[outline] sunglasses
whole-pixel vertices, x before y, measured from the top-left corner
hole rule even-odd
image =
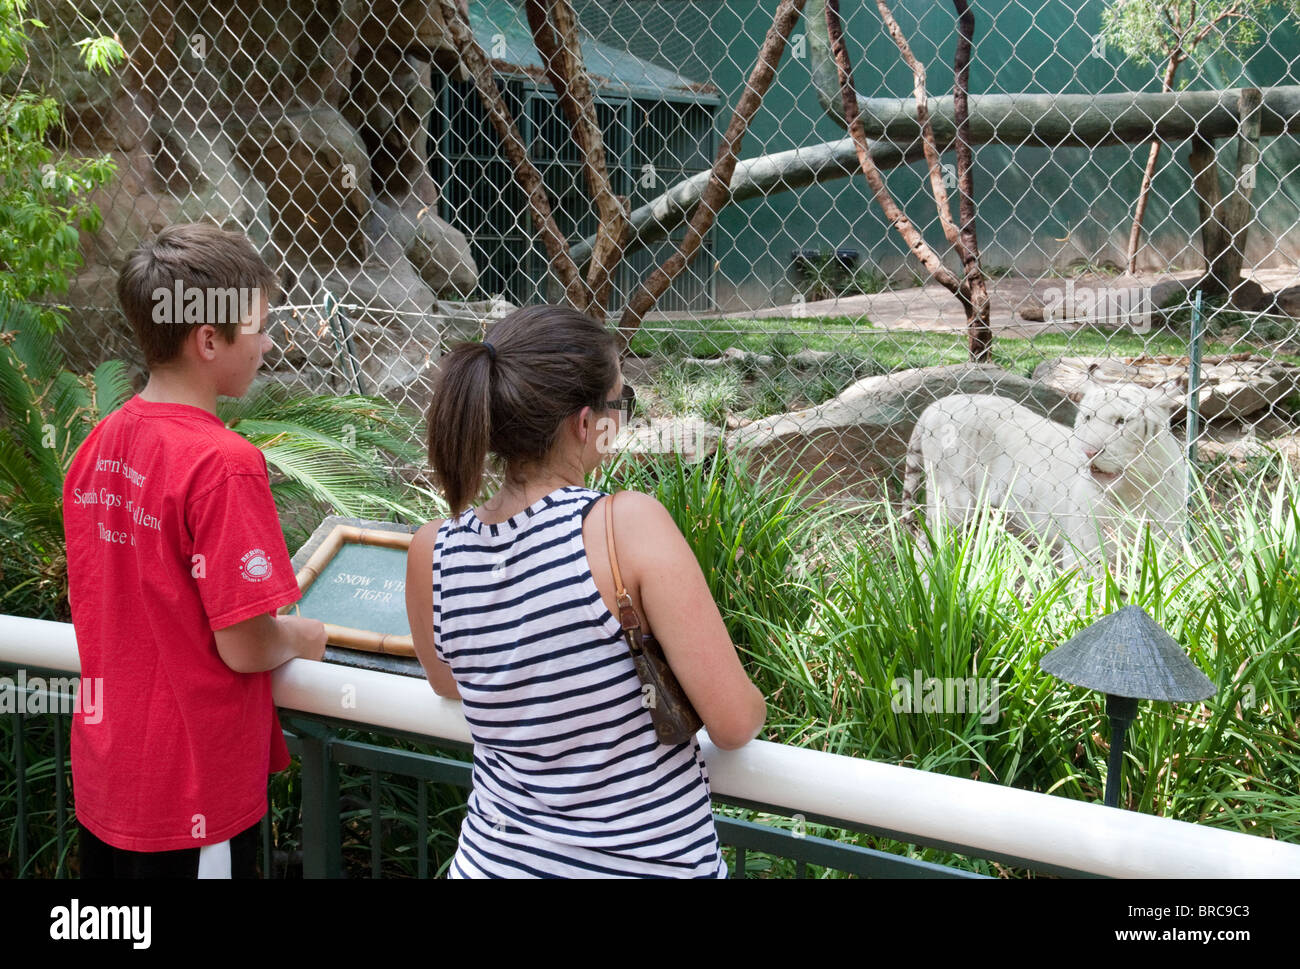
[[[630,420],[635,410],[636,399],[634,389],[629,385],[625,384],[620,398],[603,402],[605,409],[618,410],[623,421]]]

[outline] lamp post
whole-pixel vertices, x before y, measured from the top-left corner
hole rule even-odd
[[[1118,808],[1125,736],[1129,724],[1136,718],[1139,699],[1188,702],[1206,699],[1216,692],[1214,684],[1188,657],[1178,643],[1140,607],[1132,603],[1094,622],[1040,660],[1040,669],[1066,682],[1100,691],[1106,695],[1106,711],[1111,725],[1111,741],[1104,804]]]

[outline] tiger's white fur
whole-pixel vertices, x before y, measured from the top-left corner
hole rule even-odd
[[[935,402],[922,413],[911,437],[905,467],[903,506],[905,521],[914,520],[917,492],[924,475],[929,521],[935,523],[941,511],[954,525],[969,522],[982,493],[990,505],[1003,509],[1005,525],[1055,547],[1064,567],[1110,557],[1112,541],[1130,547],[1144,521],[1151,523],[1153,536],[1180,541],[1186,522],[1187,468],[1182,449],[1168,427],[1173,401],[1165,394],[1133,385],[1092,386],[1080,402],[1073,431],[1009,399],[993,395],[954,395]]]

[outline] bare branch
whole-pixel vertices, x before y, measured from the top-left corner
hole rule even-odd
[[[529,158],[521,136],[512,118],[484,53],[477,43],[455,0],[438,0],[443,17],[462,62],[474,78],[479,95],[509,159],[514,167],[516,179],[525,192],[536,225],[548,252],[551,270],[560,279],[571,305],[582,308],[587,302],[587,293],[568,248],[568,244],[555,221],[540,175]]]
[[[902,58],[913,72],[917,119],[920,125],[924,152],[929,169],[930,181],[938,215],[945,236],[950,244],[960,251],[962,244],[957,227],[953,221],[934,131],[930,121],[926,89],[926,75],[925,68],[914,55],[886,0],[877,0],[877,6],[888,32],[900,51]]]
[[[526,9],[535,42],[581,154],[588,189],[599,213],[599,228],[587,278],[587,303],[579,308],[590,315],[602,317],[607,306],[613,271],[621,258],[622,244],[628,232],[627,211],[611,188],[602,136],[589,79],[583,63],[575,15],[568,0],[526,0]]]
[[[860,119],[850,59],[844,43],[837,0],[826,0],[826,20],[831,48],[838,73],[843,112],[865,177],[888,220],[900,233],[911,250],[935,279],[955,294],[959,292],[960,282],[923,238],[920,232],[894,200],[872,158],[869,145]]]
[[[806,0],[781,0],[735,111],[723,137],[705,190],[691,218],[686,235],[675,253],[641,285],[627,303],[619,324],[625,340],[629,340],[647,312],[683,270],[701,246],[705,235],[729,199],[729,188],[745,134],[769,87],[785,48],[790,31],[798,20]]]

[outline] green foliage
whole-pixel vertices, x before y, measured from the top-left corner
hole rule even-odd
[[[312,395],[296,396],[282,385],[267,382],[240,399],[220,401],[217,414],[231,429],[262,449],[272,474],[271,490],[287,528],[290,547],[305,539],[311,528],[294,522],[316,523],[327,514],[386,520],[396,515],[415,521],[421,515],[390,467],[392,460],[418,464],[423,456],[418,443],[418,419],[381,397]]]
[[[813,301],[853,295],[869,295],[885,291],[889,288],[888,278],[871,266],[852,269],[834,253],[820,253],[815,255],[801,254],[795,258],[795,270],[801,293],[805,300]]]
[[[1263,29],[1287,14],[1295,15],[1300,9],[1292,0],[1111,0],[1102,11],[1102,35],[1107,45],[1114,45],[1129,59],[1162,65],[1175,54],[1201,64],[1220,49],[1240,50],[1258,43]]]
[[[102,223],[99,210],[85,199],[92,190],[110,180],[116,168],[109,156],[78,158],[57,154],[49,143],[62,125],[59,102],[45,93],[18,88],[0,97],[0,222],[6,229],[0,236],[0,296],[18,300],[36,299],[52,292],[66,292],[69,277],[80,264],[78,228],[94,233]],[[0,76],[27,66],[28,27],[45,28],[39,21],[25,17],[27,0],[0,0]],[[113,65],[125,60],[125,52],[115,38],[93,37],[79,43],[86,67],[107,73]],[[37,310],[41,324],[55,330],[64,318],[52,306]]]
[[[131,391],[121,361],[105,361],[89,376],[74,375],[62,368],[62,354],[50,333],[40,324],[35,309],[0,295],[0,545],[5,551],[0,569],[0,613],[18,610],[50,614],[50,618],[68,619],[66,560],[62,519],[62,482],[73,455],[96,422],[121,405]]]
[[[696,415],[715,425],[722,425],[740,398],[741,378],[734,368],[726,366],[709,367],[697,363],[684,362],[668,364],[656,374],[651,402],[656,409],[675,415]]]
[[[654,495],[668,508],[694,550],[734,642],[770,706],[764,739],[1099,803],[1105,787],[1110,738],[1101,696],[1044,675],[1037,663],[1079,629],[1130,601],[1141,606],[1177,640],[1218,689],[1201,704],[1143,703],[1128,735],[1122,805],[1128,809],[1293,842],[1299,837],[1300,729],[1294,712],[1300,707],[1300,518],[1294,474],[1283,470],[1275,485],[1243,488],[1225,515],[1197,506],[1189,539],[1176,549],[1144,542],[1123,551],[1101,580],[1058,571],[1047,554],[1007,534],[995,512],[983,507],[972,530],[938,527],[915,541],[884,502],[855,518],[816,497],[805,480],[758,471],[724,449],[693,465],[673,455],[617,459],[591,482],[600,489],[634,488]],[[418,788],[408,779],[342,769],[343,854],[349,874],[367,874],[370,866],[371,801],[379,804],[379,842],[384,876],[414,876],[413,849],[422,811]],[[916,670],[926,677],[997,682],[996,715],[978,709],[909,712],[895,709],[895,680],[912,680]],[[51,873],[57,860],[50,789],[52,741],[29,736],[30,788],[42,790],[29,842],[41,850],[28,873]],[[425,791],[432,874],[440,871],[453,852],[465,794],[430,784]],[[274,844],[291,868],[300,845],[300,774],[291,770],[272,779]],[[805,833],[989,874],[1009,874],[995,863],[816,825]],[[790,875],[793,864],[749,854],[748,868],[754,875]],[[14,785],[0,781],[0,822],[13,816]],[[402,740],[344,732],[344,738],[425,751]],[[717,806],[720,814],[750,816],[746,810]],[[832,874],[810,865],[812,877]]]
[[[716,601],[720,604],[734,640],[743,647],[756,646],[769,638],[771,625],[800,624],[811,606],[798,584],[804,572],[800,551],[814,522],[827,523],[837,516],[812,491],[807,474],[783,477],[768,470],[755,469],[742,453],[720,447],[693,463],[674,453],[639,461],[630,453],[604,467],[595,486],[603,490],[632,489],[655,495],[670,513],[695,553]]]

